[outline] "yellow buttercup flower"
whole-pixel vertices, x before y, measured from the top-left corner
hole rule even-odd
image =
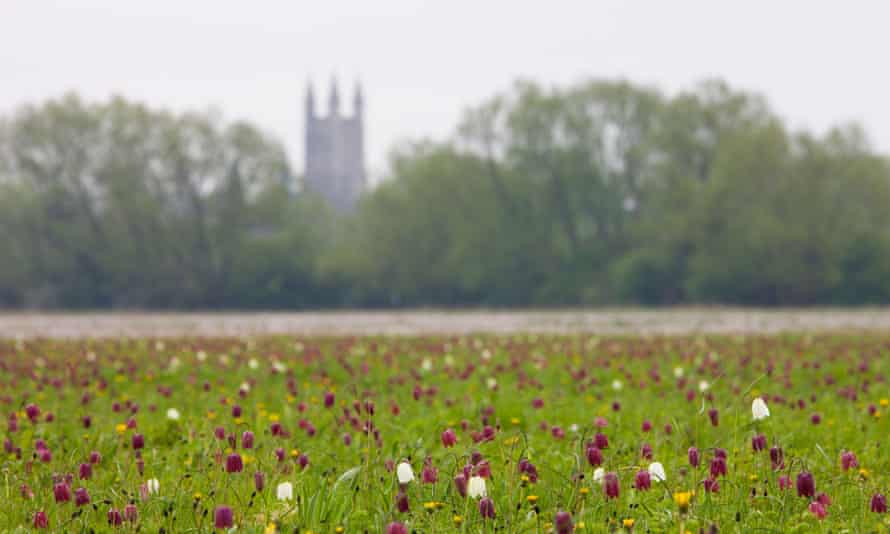
[[[118,434],[122,434],[126,432],[127,430],[127,425],[124,423],[118,423],[115,427],[115,429]]]
[[[693,493],[691,492],[678,492],[673,494],[674,500],[681,512],[681,513],[685,513],[688,509]]]
[[[458,515],[454,515],[452,520],[455,526],[459,526],[463,521],[463,520],[462,516]]]
[[[625,528],[631,528],[635,525],[635,520],[632,518],[627,518],[623,519],[622,523]]]
[[[536,495],[528,495],[526,498],[527,501],[531,504],[536,504],[536,503],[538,500],[538,496]]]
[[[888,407],[889,404],[890,406],[890,399],[885,398],[881,398],[883,399],[880,399],[879,404],[883,407]]]

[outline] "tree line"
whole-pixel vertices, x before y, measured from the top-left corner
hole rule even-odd
[[[452,136],[442,141],[421,140],[394,148],[387,178],[364,197],[353,214],[339,215],[310,193],[291,194],[288,156],[278,140],[246,122],[229,123],[213,112],[173,114],[119,98],[92,104],[73,95],[21,108],[0,119],[0,307],[301,309],[318,307],[668,305],[690,303],[761,305],[877,304],[890,302],[890,160],[870,147],[866,134],[854,123],[821,134],[792,130],[762,97],[711,79],[675,95],[627,81],[591,80],[562,88],[524,81],[466,111]]]

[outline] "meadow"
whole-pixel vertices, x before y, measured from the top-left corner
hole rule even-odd
[[[624,532],[886,532],[890,523],[886,514],[890,459],[886,445],[890,335],[809,333],[769,335],[599,336],[575,334],[445,335],[355,337],[281,336],[206,338],[25,339],[0,341],[0,400],[6,412],[0,521],[1,532],[190,532],[401,533],[492,532],[515,533]]]

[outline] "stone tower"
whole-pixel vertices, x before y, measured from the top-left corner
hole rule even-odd
[[[332,80],[329,97],[327,117],[316,114],[314,94],[311,84],[307,87],[305,107],[306,118],[305,127],[305,188],[322,196],[337,210],[341,212],[351,211],[366,185],[364,164],[363,113],[363,98],[360,86],[356,85],[354,96],[352,116],[341,115],[339,94],[336,80]]]

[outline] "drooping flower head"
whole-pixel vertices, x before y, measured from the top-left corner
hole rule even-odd
[[[220,506],[215,509],[214,516],[214,526],[218,529],[227,529],[233,527],[233,512],[231,508],[227,506]]]
[[[495,511],[494,504],[491,498],[485,497],[480,500],[479,504],[479,508],[480,514],[483,519],[495,519]]]
[[[414,474],[412,468],[410,464],[406,462],[400,462],[397,467],[396,471],[397,477],[399,484],[407,484],[414,480]]]
[[[651,476],[648,470],[641,470],[636,473],[634,480],[634,488],[640,491],[645,491],[651,489]]]
[[[700,455],[699,450],[695,447],[690,447],[687,452],[688,452],[688,459],[690,466],[694,467],[698,467],[700,463]]]
[[[804,471],[799,473],[796,480],[796,487],[798,496],[812,498],[815,494],[815,483],[813,475],[808,472]]]
[[[472,476],[469,480],[467,490],[468,495],[472,498],[487,497],[487,491],[485,479],[479,476]]]
[[[607,498],[618,498],[620,492],[619,481],[617,474],[613,472],[609,472],[604,475],[603,480],[604,493]]]
[[[666,481],[666,475],[664,467],[661,462],[653,462],[648,466],[648,471],[651,476],[651,478],[657,482],[662,482]]]
[[[877,493],[872,496],[870,504],[870,511],[877,513],[887,513],[887,499],[883,494]]]
[[[284,501],[288,501],[293,499],[293,484],[290,482],[282,482],[277,485],[276,490],[276,496],[278,500]]]
[[[555,514],[554,527],[556,531],[556,534],[572,534],[574,531],[574,526],[570,512],[560,511]]]
[[[756,397],[752,402],[752,415],[754,420],[757,421],[765,419],[770,416],[770,412],[765,401],[760,397]]]

